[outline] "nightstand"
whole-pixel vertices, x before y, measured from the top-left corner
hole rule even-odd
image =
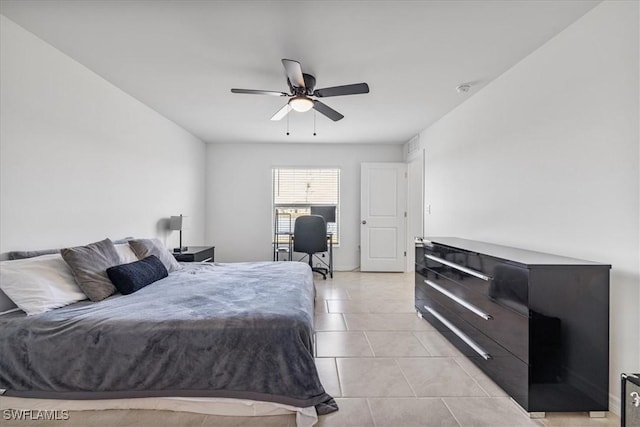
[[[179,252],[171,252],[176,260],[182,262],[214,262],[215,246],[189,246],[187,251]]]

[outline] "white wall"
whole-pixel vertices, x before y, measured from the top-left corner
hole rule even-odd
[[[152,236],[164,237],[161,220],[181,213],[189,216],[191,228],[185,232],[185,244],[202,244],[204,235],[205,147],[201,141],[62,53],[1,15],[1,24],[0,155],[1,159],[0,192],[1,199],[0,252],[84,244],[107,237],[118,238],[130,235],[141,237]],[[173,233],[166,243],[177,246],[177,233]]]
[[[207,145],[207,203],[206,242],[216,245],[216,259],[224,262],[271,260],[272,220],[271,169],[278,166],[319,167],[337,167],[341,168],[340,199],[340,247],[334,249],[334,264],[336,270],[350,270],[359,266],[360,222],[360,163],[365,162],[393,162],[402,161],[402,145],[286,144],[230,144],[225,143]]]
[[[610,391],[613,396],[612,409],[619,410],[619,373],[640,371],[640,320],[638,306],[640,299],[639,205],[640,201],[639,150],[639,15],[637,2],[605,2],[594,9],[421,134],[420,141],[426,151],[425,178],[425,205],[431,205],[431,213],[425,216],[426,236],[451,235],[564,255],[612,264],[611,277]]]

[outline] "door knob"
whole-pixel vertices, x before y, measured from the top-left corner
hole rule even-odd
[[[366,220],[362,220],[361,224],[362,223],[364,225],[368,224],[367,223],[367,221]]]

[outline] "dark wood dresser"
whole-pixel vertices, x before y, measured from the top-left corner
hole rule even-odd
[[[451,237],[433,237],[416,241],[415,305],[419,315],[428,321],[475,364],[499,385],[525,410],[535,416],[543,416],[545,412],[570,412],[587,411],[598,417],[608,410],[609,362],[609,265]]]

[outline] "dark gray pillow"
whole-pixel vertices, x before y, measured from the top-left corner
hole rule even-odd
[[[127,295],[137,291],[152,283],[168,276],[167,270],[162,262],[155,255],[150,256],[138,261],[111,267],[106,270],[109,278],[121,294]]]
[[[77,284],[90,300],[95,301],[100,301],[115,293],[117,290],[108,277],[106,272],[107,268],[120,264],[120,258],[116,249],[113,243],[109,238],[104,240],[84,246],[62,249],[60,253],[71,269]]]
[[[180,264],[175,259],[171,253],[166,248],[159,239],[156,238],[152,239],[137,239],[129,240],[129,245],[139,259],[143,259],[151,255],[154,255],[162,262],[169,273],[181,268]]]

